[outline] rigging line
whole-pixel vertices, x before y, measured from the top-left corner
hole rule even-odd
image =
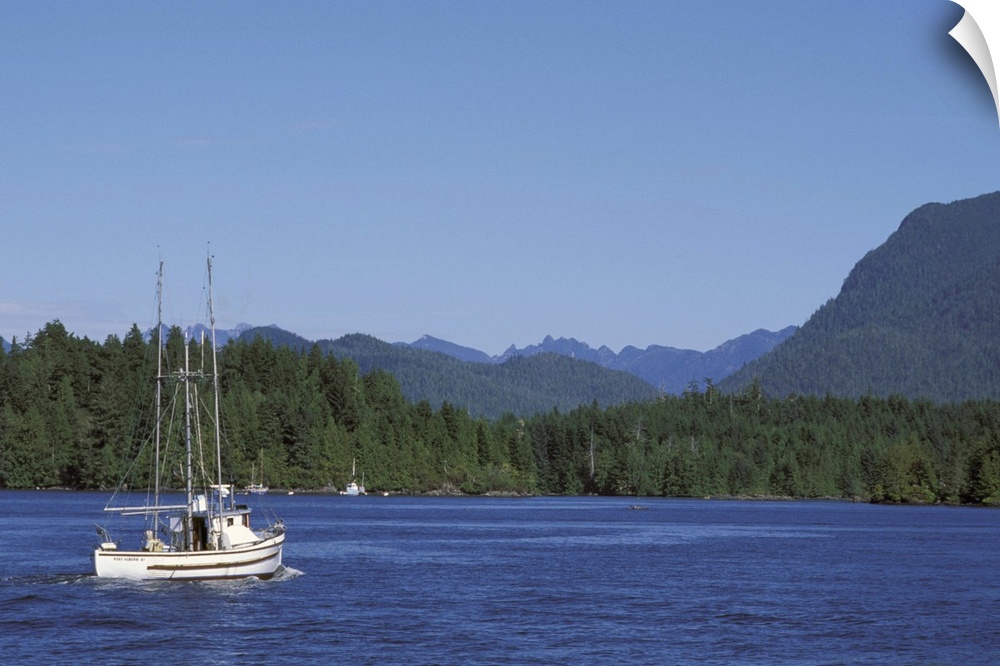
[[[198,408],[193,411],[196,433],[196,439],[198,450],[198,466],[199,476],[202,480],[203,490],[207,493],[212,476],[210,468],[206,465],[205,458],[205,450],[202,421],[205,404],[201,397],[197,384],[194,384],[192,390],[194,397],[194,403]]]
[[[132,394],[134,398],[130,405],[129,420],[130,425],[125,445],[128,449],[128,458],[132,460],[129,466],[120,474],[114,491],[109,499],[108,506],[114,503],[116,499],[121,494],[126,480],[132,477],[143,450],[150,442],[148,432],[140,437],[140,433],[144,430],[142,414],[146,413],[142,405],[144,393],[141,377],[146,376],[146,372],[152,363],[152,359],[147,349],[143,349],[141,371],[137,376],[136,385]],[[133,453],[134,444],[139,443],[138,450]],[[155,413],[155,405],[151,398],[152,408],[152,413]]]
[[[167,443],[166,448],[163,453],[165,460],[168,452],[171,450],[171,442],[176,443],[175,425],[179,422],[177,418],[177,411],[180,406],[179,393],[181,387],[178,383],[174,385],[174,393],[169,404],[170,408],[169,421],[168,419]],[[165,468],[163,472],[164,476],[165,481],[169,472],[172,476],[172,470]]]

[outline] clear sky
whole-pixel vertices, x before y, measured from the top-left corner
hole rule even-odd
[[[74,334],[97,341],[154,323],[155,271],[161,257],[165,264],[166,319],[183,326],[198,320],[208,247],[213,254],[217,321],[221,327],[274,324],[313,340],[363,331],[391,343],[431,335],[493,354],[539,342],[546,333],[613,348],[658,344],[704,351],[754,329],[801,324],[838,290],[854,264],[888,237],[911,210],[928,201],[948,202],[1000,189],[1000,129],[989,87],[964,51],[948,34],[963,12],[949,0],[761,0],[757,1],[577,0],[238,2],[10,2],[0,3],[0,337],[22,339],[57,318]]]

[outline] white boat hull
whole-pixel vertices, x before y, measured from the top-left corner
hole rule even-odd
[[[281,533],[271,538],[225,550],[175,551],[149,552],[98,548],[94,553],[95,572],[98,577],[143,580],[204,580],[255,577],[262,579],[270,579],[281,564],[282,550],[285,534]]]

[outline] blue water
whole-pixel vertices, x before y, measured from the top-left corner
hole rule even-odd
[[[274,580],[203,583],[142,583],[94,579],[89,559],[106,494],[0,491],[0,554],[5,565],[0,580],[0,653],[5,663],[196,664],[960,664],[1000,664],[1000,511],[970,508],[877,506],[828,502],[743,502],[642,499],[645,510],[630,510],[636,499],[604,498],[495,499],[313,496],[267,496],[267,500],[289,527],[284,570]]]

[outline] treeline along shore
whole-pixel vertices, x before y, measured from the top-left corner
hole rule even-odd
[[[756,383],[735,394],[724,394],[710,382],[693,383],[684,394],[613,406],[591,403],[572,410],[474,419],[461,405],[406,401],[395,378],[380,370],[362,376],[350,359],[274,346],[260,339],[230,342],[219,351],[222,424],[228,467],[237,470],[232,482],[243,486],[263,467],[266,483],[274,488],[313,490],[341,488],[349,481],[353,462],[369,491],[525,494],[585,494],[694,497],[702,496],[840,498],[877,502],[1000,504],[1000,403],[986,400],[941,404],[897,396],[849,398],[810,395],[766,396]],[[155,347],[135,325],[123,339],[110,335],[102,344],[73,336],[57,320],[0,354],[0,487],[100,489],[115,487],[149,444],[155,395]],[[186,343],[193,359],[207,350],[173,327],[165,340],[170,364],[180,367]],[[165,432],[163,445],[175,449],[180,470],[179,432]]]

